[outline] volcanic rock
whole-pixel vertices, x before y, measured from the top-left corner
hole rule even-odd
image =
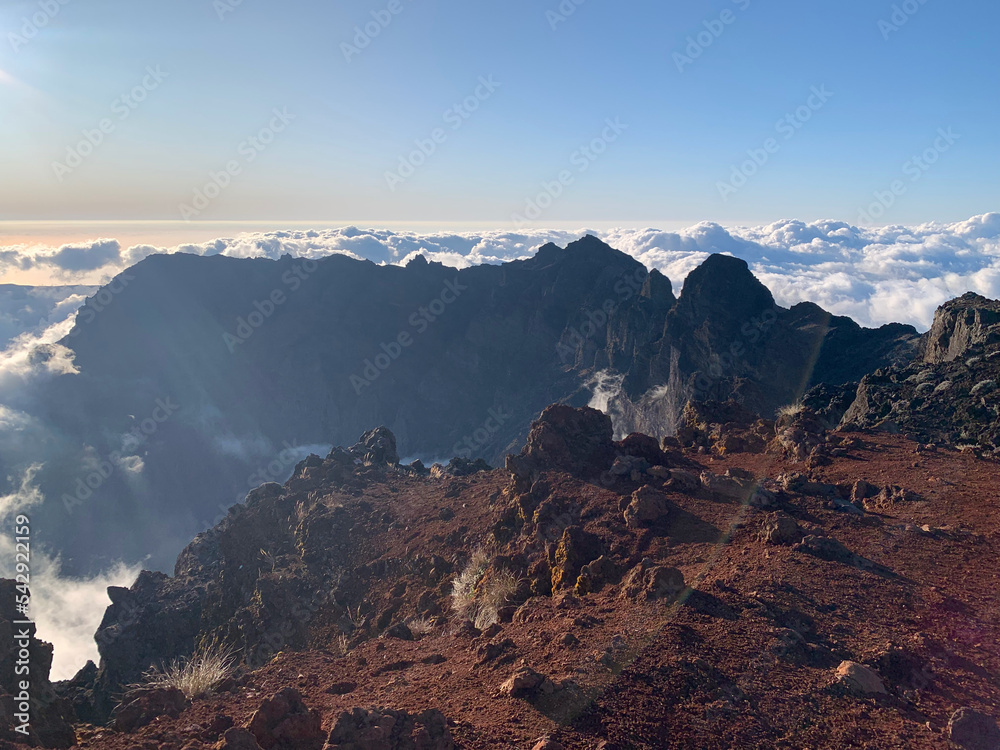
[[[881,679],[875,671],[868,667],[852,661],[843,661],[836,670],[836,683],[852,694],[864,696],[886,694],[886,689]]]
[[[188,701],[183,692],[173,687],[151,687],[137,689],[126,693],[121,702],[111,715],[111,727],[119,732],[130,733],[148,724],[161,715],[176,719],[188,705]]]
[[[993,717],[966,707],[957,710],[951,717],[948,724],[948,735],[950,740],[964,750],[1000,750],[1000,728]]]
[[[325,737],[321,727],[321,717],[318,712],[306,706],[300,693],[292,688],[283,688],[271,698],[264,701],[251,718],[248,729],[263,750],[319,750],[323,745]]]

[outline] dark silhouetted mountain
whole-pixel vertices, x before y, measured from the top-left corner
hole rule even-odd
[[[84,571],[124,557],[164,571],[190,536],[210,526],[253,487],[268,481],[283,481],[312,445],[344,444],[379,424],[392,429],[401,456],[428,462],[459,456],[485,458],[495,466],[524,442],[531,421],[550,403],[603,405],[614,416],[617,437],[636,430],[662,435],[674,425],[687,399],[738,399],[755,412],[772,414],[816,383],[858,381],[869,372],[913,355],[919,336],[907,325],[868,330],[807,303],[784,310],[741,260],[715,254],[689,275],[678,300],[667,278],[590,236],[562,248],[547,244],[527,260],[455,270],[417,257],[405,267],[380,265],[339,255],[316,261],[153,255],[129,270],[130,279],[93,320],[81,319],[66,340],[80,373],[58,377],[44,385],[45,420],[67,445],[87,446],[86,450],[47,464],[39,478],[48,502],[38,510],[37,532],[62,552],[70,570]],[[103,464],[114,469],[98,482],[92,473]]]

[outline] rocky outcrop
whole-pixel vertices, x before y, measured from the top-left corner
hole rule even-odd
[[[543,470],[565,471],[577,476],[592,476],[600,473],[609,467],[615,455],[611,418],[606,414],[591,408],[576,409],[562,404],[547,407],[533,424],[525,446],[517,456],[507,456],[506,467],[514,476],[523,481],[530,482]]]
[[[404,711],[377,708],[371,709],[356,708],[351,711],[342,713],[330,733],[326,747],[330,750],[428,750],[452,750],[455,746],[446,719],[440,711],[429,709],[414,717]]]
[[[986,348],[1000,344],[1000,300],[991,300],[971,292],[941,306],[937,311],[932,325],[926,336],[924,344],[924,362],[930,364],[951,362],[966,355],[971,349],[978,347]]]
[[[1000,454],[1000,303],[970,294],[941,307],[936,316],[934,325],[925,338],[925,359],[902,366],[881,369],[861,380],[852,404],[842,417],[842,426],[904,434],[920,442],[953,446],[970,445],[989,453]]]
[[[843,747],[859,736],[914,737],[928,720],[941,729],[957,702],[953,685],[981,710],[996,698],[989,671],[976,669],[990,624],[975,596],[989,587],[996,553],[994,510],[995,463],[960,460],[969,486],[952,485],[943,503],[935,489],[948,455],[926,449],[933,472],[911,472],[914,448],[874,434],[863,440],[809,427],[816,413],[795,409],[778,419],[779,428],[802,427],[787,446],[774,439],[767,455],[719,454],[635,434],[617,442],[608,438],[607,416],[563,406],[539,417],[518,474],[503,470],[434,475],[387,459],[392,434],[382,430],[353,446],[302,460],[287,483],[262,485],[179,557],[173,577],[146,573],[130,589],[115,589],[101,633],[102,665],[90,665],[71,683],[76,707],[87,709],[85,697],[119,702],[111,727],[81,727],[80,746],[193,748],[202,745],[220,750],[445,750],[452,748],[530,747],[550,736],[569,747],[627,747],[638,736],[651,746],[703,747],[705,719],[733,746]],[[166,662],[215,642],[231,647],[240,664],[223,689],[188,702],[176,690],[123,690],[149,662]],[[949,737],[961,748],[990,730],[989,718],[967,711],[955,715]],[[819,434],[832,464],[813,471],[795,448]]]

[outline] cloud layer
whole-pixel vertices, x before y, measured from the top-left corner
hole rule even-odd
[[[56,248],[15,246],[0,248],[0,273],[7,269],[51,269],[55,278],[68,282],[94,281],[95,272],[104,280],[152,254],[177,252],[276,259],[285,254],[314,258],[339,253],[380,263],[404,263],[416,254],[456,267],[526,258],[547,241],[563,245],[589,232],[665,274],[679,287],[686,275],[710,253],[730,253],[746,260],[783,306],[810,300],[837,314],[849,315],[866,326],[901,321],[927,329],[939,304],[970,290],[995,298],[1000,296],[1000,213],[990,213],[957,223],[861,228],[838,221],[807,222],[787,220],[760,227],[725,227],[707,222],[676,232],[642,229],[557,231],[539,230],[420,234],[353,227],[328,230],[249,233],[202,243],[163,247],[139,244],[123,250],[115,239],[103,239]]]

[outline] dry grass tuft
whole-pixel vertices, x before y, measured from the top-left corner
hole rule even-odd
[[[210,694],[217,685],[232,675],[235,667],[235,658],[231,648],[214,641],[200,648],[189,658],[175,660],[165,667],[152,669],[144,675],[145,679],[142,687],[177,688],[190,700]]]
[[[801,413],[805,408],[804,404],[800,403],[796,403],[788,405],[779,408],[777,413],[779,417],[793,417]]]
[[[459,619],[470,621],[479,630],[485,629],[499,620],[498,611],[512,598],[518,587],[519,581],[514,574],[506,570],[489,571],[491,560],[482,549],[477,549],[466,566],[453,582],[452,599],[452,610]]]
[[[433,621],[427,615],[410,619],[407,623],[408,628],[415,637],[420,638],[431,634],[435,628]]]

